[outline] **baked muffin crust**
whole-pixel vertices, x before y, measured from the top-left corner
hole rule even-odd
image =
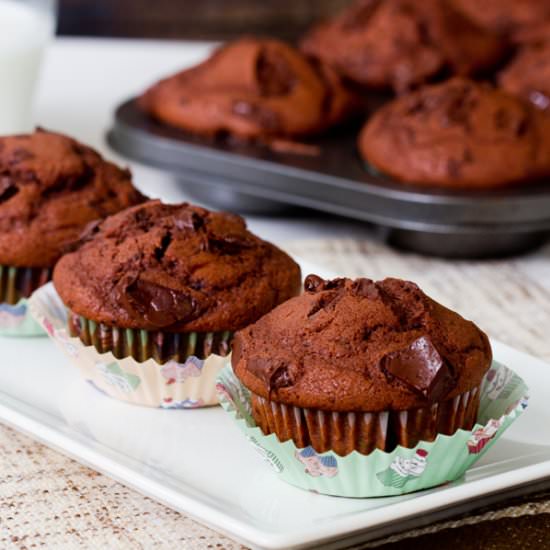
[[[489,85],[457,77],[442,84],[427,86],[386,104],[369,119],[360,134],[358,141],[359,151],[364,160],[375,168],[397,180],[416,184],[460,188],[495,188],[539,179],[550,173],[550,118],[525,102]]]
[[[62,254],[76,241],[87,224],[144,201],[144,197],[133,187],[130,172],[104,160],[97,152],[69,137],[38,129],[34,134],[4,137],[0,137],[0,264],[18,267],[52,267]]]
[[[266,140],[275,137],[296,137],[314,134],[324,129],[328,121],[334,122],[347,113],[347,108],[341,108],[341,102],[351,101],[340,83],[334,78],[315,68],[300,51],[282,42],[271,39],[243,38],[220,48],[205,62],[161,81],[153,86],[140,97],[139,104],[144,110],[162,122],[202,136],[213,137],[228,135],[247,140],[257,139]]]
[[[481,29],[457,10],[446,0],[358,0],[342,13],[333,18],[318,24],[305,36],[301,47],[307,54],[322,60],[350,79],[368,88],[383,89],[392,88],[398,92],[404,92],[437,76],[443,72],[462,75],[468,75],[491,68],[500,58],[505,50],[503,42],[497,37]]]
[[[488,337],[472,323],[429,298],[413,283],[391,278],[376,282],[369,279],[336,279],[328,282],[310,274],[305,283],[305,293],[284,303],[255,323],[236,334],[233,345],[232,363],[236,374],[246,387],[258,396],[282,404],[309,409],[344,412],[371,412],[412,409],[451,399],[478,386],[491,365],[492,355]]]
[[[88,240],[78,250],[63,257],[54,270],[54,284],[64,303],[75,313],[93,321],[116,327],[174,332],[212,332],[237,330],[254,321],[280,303],[297,294],[301,286],[300,267],[285,253],[249,232],[243,219],[235,214],[212,212],[189,204],[169,205],[151,201],[106,219],[102,224],[92,229]]]

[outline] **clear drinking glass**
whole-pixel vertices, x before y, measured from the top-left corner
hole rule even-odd
[[[0,135],[19,133],[30,131],[33,125],[32,106],[34,93],[38,79],[41,62],[45,48],[54,33],[56,17],[56,0],[0,0]]]

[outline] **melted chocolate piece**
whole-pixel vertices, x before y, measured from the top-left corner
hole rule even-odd
[[[160,328],[191,319],[196,312],[196,303],[192,297],[184,293],[142,280],[136,279],[127,286],[120,299],[124,306],[142,316],[147,322]]]
[[[423,336],[412,342],[407,348],[389,354],[382,358],[380,365],[383,371],[389,378],[394,377],[403,382],[414,391],[419,393],[432,402],[438,401],[450,392],[454,382],[454,377],[449,365],[439,353],[427,336]]]
[[[266,359],[259,357],[248,360],[248,369],[253,375],[267,384],[269,393],[276,392],[278,389],[291,386],[295,384],[298,377],[298,370],[296,366],[292,364],[286,364],[279,360],[274,361],[270,359]]]
[[[0,202],[4,202],[8,200],[14,196],[19,192],[19,188],[10,178],[6,177],[2,177],[0,180]]]
[[[346,279],[342,278],[338,278],[330,280],[325,280],[323,287],[323,290],[342,289],[345,287],[346,283]]]
[[[158,247],[156,247],[154,251],[154,255],[157,261],[161,262],[165,255],[167,250],[170,245],[172,241],[172,235],[170,231],[167,231],[162,237]]]
[[[322,278],[314,274],[309,274],[306,278],[304,282],[304,287],[305,291],[313,293],[322,290],[325,282]]]

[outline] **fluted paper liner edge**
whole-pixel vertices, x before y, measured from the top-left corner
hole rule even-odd
[[[100,391],[111,397],[137,405],[169,409],[186,409],[217,405],[218,399],[215,388],[217,377],[230,360],[230,356],[224,357],[212,354],[203,360],[191,356],[183,363],[169,361],[162,365],[151,359],[141,362],[136,361],[132,356],[118,359],[110,352],[100,353],[92,346],[85,346],[78,337],[70,337],[67,325],[67,311],[51,282],[34,293],[29,300],[30,311],[35,319],[44,329],[48,335],[63,351],[80,371],[83,377]]]
[[[275,434],[265,435],[256,424],[252,415],[250,392],[238,380],[229,365],[218,376],[217,389],[222,407],[236,422],[255,449],[283,480],[302,489],[329,495],[349,497],[378,497],[400,495],[453,482],[461,478],[468,469],[483,456],[528,406],[528,389],[524,381],[506,366],[494,361],[481,386],[481,399],[476,425],[469,431],[460,429],[450,436],[440,434],[433,442],[420,442],[414,448],[396,447],[391,453],[376,449],[366,456],[356,451],[342,457],[331,451],[318,453],[311,447],[299,448],[291,441],[280,442]]]

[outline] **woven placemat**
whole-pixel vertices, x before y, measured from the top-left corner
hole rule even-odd
[[[28,549],[35,548],[168,549],[183,548],[240,550],[241,545],[50,449],[0,424],[0,548]],[[295,242],[286,246],[290,253],[316,263],[337,274],[378,278],[396,276],[413,280],[435,298],[475,321],[491,335],[513,346],[550,361],[550,340],[547,336],[550,325],[550,247],[520,258],[485,262],[448,262],[397,252],[372,241],[335,240]],[[436,524],[362,546],[387,550],[410,550],[429,548],[448,548],[458,544],[469,550],[550,548],[550,492],[503,503],[475,514]]]

